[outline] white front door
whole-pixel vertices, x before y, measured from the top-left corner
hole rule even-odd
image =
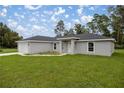
[[[68,53],[71,53],[71,42],[68,42]]]
[[[62,45],[62,51],[63,53],[67,53],[67,42],[63,42]]]

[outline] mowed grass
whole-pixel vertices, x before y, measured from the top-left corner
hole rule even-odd
[[[108,88],[110,87],[115,88],[119,88],[117,87],[123,88],[124,86],[124,50],[116,50],[112,57],[93,56],[81,55],[68,55],[59,57],[51,56],[53,57],[48,57],[38,56],[40,57],[21,56],[17,55],[0,57],[0,87],[11,87],[16,88],[14,87],[29,88],[36,88],[34,87],[41,88],[71,88],[69,87],[76,88],[82,88],[86,87],[91,88],[99,88],[103,87]]]
[[[3,48],[1,49],[0,47],[0,54],[5,53],[17,52],[17,49],[13,48]]]

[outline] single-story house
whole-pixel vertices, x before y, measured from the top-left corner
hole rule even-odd
[[[85,54],[96,55],[111,56],[114,51],[114,41],[116,41],[112,38],[110,38],[96,34],[87,33],[85,34],[71,35],[59,37],[54,37],[40,36],[36,36],[21,40],[22,41],[17,41],[18,46],[18,50],[20,53],[27,54],[39,53],[51,51],[56,51],[60,53],[75,54]]]

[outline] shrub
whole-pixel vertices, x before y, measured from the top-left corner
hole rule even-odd
[[[124,49],[124,45],[115,44],[115,49]]]
[[[42,54],[53,55],[59,55],[61,53],[54,51],[50,51],[46,52],[43,52],[38,54]]]
[[[0,52],[2,52],[2,49],[0,49]]]

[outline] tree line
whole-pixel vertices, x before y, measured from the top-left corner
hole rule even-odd
[[[19,36],[17,32],[12,31],[7,25],[2,23],[1,21],[0,24],[0,48],[15,48],[17,46],[16,41],[21,39],[23,38]]]
[[[116,44],[121,45],[123,45],[124,47],[124,6],[120,5],[116,5],[118,6],[110,6],[108,9],[108,13],[109,13],[108,15],[102,14],[103,15],[98,14],[94,14],[93,19],[85,25],[83,25],[79,23],[74,25],[74,27],[73,27],[68,30],[66,29],[64,25],[64,21],[62,20],[58,21],[58,22],[54,30],[57,36],[61,36],[64,35],[62,36],[73,34],[78,34],[89,33],[102,34],[104,36],[111,37],[115,38],[116,42]]]

